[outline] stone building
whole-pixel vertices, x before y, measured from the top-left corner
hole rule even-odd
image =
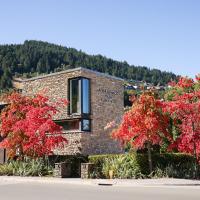
[[[110,135],[110,131],[103,130],[108,122],[110,122],[118,117],[122,116],[124,108],[123,87],[123,80],[119,78],[87,69],[82,67],[36,77],[24,80],[16,80],[15,85],[21,90],[24,95],[32,95],[44,91],[51,101],[55,101],[61,99],[68,99],[70,103],[67,108],[61,110],[55,118],[55,122],[62,126],[64,130],[63,135],[67,138],[68,142],[63,149],[58,149],[54,152],[59,155],[73,155],[78,154],[87,155],[98,154],[117,153],[121,153],[122,150],[118,142],[113,140]]]

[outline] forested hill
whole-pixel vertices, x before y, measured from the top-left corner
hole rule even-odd
[[[11,87],[11,81],[12,75],[21,75],[29,77],[39,75],[37,74],[55,72],[68,69],[82,66],[91,69],[95,70],[126,79],[143,80],[150,83],[157,84],[165,84],[171,80],[176,78],[175,74],[167,72],[163,72],[159,70],[155,69],[150,69],[146,67],[130,65],[126,62],[121,62],[110,59],[105,57],[101,55],[89,55],[81,51],[79,51],[73,48],[69,48],[45,42],[39,41],[32,41],[25,41],[24,44],[10,45],[0,45],[0,89],[8,88]]]

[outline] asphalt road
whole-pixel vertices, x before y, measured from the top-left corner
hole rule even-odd
[[[133,187],[106,186],[72,185],[68,184],[38,183],[17,183],[13,184],[9,183],[0,184],[0,200],[180,200],[200,200],[200,186],[174,186],[169,187],[165,186],[157,187],[144,187],[146,186]]]

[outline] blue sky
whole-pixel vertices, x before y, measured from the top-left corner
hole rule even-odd
[[[200,72],[200,0],[101,0],[15,0],[0,0],[0,44],[21,43],[28,39],[42,40],[70,47],[76,48],[91,54],[101,54],[120,61],[126,61],[130,64],[139,65],[143,65],[152,68],[157,68],[183,75],[193,76]]]

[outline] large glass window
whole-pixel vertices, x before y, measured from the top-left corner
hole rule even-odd
[[[70,120],[60,121],[56,121],[57,124],[61,126],[62,126],[65,131],[74,130],[80,130],[80,120],[78,119],[73,119],[75,120]]]
[[[82,77],[77,77],[79,78],[70,79],[69,82],[69,94],[70,108],[69,106],[70,115],[74,115],[78,114],[78,119],[68,120],[62,123],[64,130],[70,130],[91,131],[91,127],[90,112],[90,105],[91,107],[90,97],[91,93],[90,92],[90,79],[89,79]],[[80,119],[79,117],[80,114]]]
[[[55,121],[56,123],[57,124],[61,126],[62,126],[64,131],[90,131],[91,129],[91,120],[87,119],[69,119],[71,120]]]
[[[73,113],[80,113],[81,111],[81,103],[80,98],[81,100],[80,96],[81,98],[80,89],[80,80],[78,79],[74,79],[70,80],[70,112]]]
[[[69,91],[70,99],[69,97],[70,103],[70,114],[89,114],[90,112],[90,80],[86,78],[81,77],[81,78],[70,79],[70,93]]]
[[[89,80],[84,78],[82,80],[82,112],[85,114],[89,114],[90,112],[90,89]]]

